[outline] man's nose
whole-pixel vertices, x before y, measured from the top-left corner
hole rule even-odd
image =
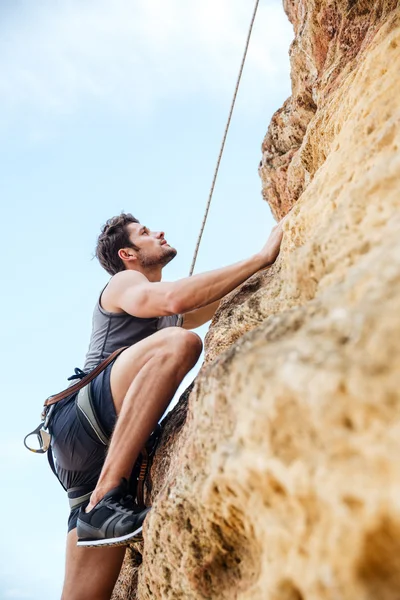
[[[156,233],[156,237],[160,239],[160,238],[164,238],[165,234],[165,232],[161,231],[157,232]]]

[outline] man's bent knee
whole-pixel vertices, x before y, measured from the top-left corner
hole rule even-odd
[[[196,333],[181,328],[172,328],[167,337],[167,342],[170,349],[175,349],[179,355],[190,357],[194,357],[196,363],[202,351],[203,345],[201,338]]]

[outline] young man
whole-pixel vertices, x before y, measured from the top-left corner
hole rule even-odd
[[[278,255],[282,238],[282,222],[275,226],[267,242],[260,252],[236,264],[169,283],[161,281],[163,267],[176,256],[177,251],[167,243],[162,231],[151,231],[130,214],[122,214],[107,221],[98,240],[96,255],[101,264],[112,277],[102,292],[94,310],[92,333],[83,371],[88,372],[119,347],[128,346],[110,365],[87,386],[91,406],[102,431],[110,443],[102,443],[85,421],[79,409],[76,394],[58,403],[51,419],[52,446],[58,477],[67,489],[73,506],[68,523],[66,570],[62,600],[109,600],[122,563],[126,544],[140,531],[149,508],[138,513],[134,509],[128,481],[139,453],[154,430],[182,380],[198,361],[202,348],[201,338],[189,330],[198,327],[211,319],[221,299],[256,272],[271,265]],[[179,315],[183,315],[182,327],[177,327]]]

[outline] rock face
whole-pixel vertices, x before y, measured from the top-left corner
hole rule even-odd
[[[275,216],[280,218],[293,206],[331,152],[343,122],[335,116],[336,108],[330,104],[333,99],[340,100],[339,88],[346,90],[352,83],[352,78],[374,42],[374,38],[383,26],[394,17],[392,13],[397,8],[398,0],[284,0],[284,7],[295,29],[295,38],[291,48],[292,82],[292,95],[274,116],[263,144],[263,156],[260,167],[264,198],[268,201]]]
[[[164,437],[153,466],[152,510],[145,524],[142,564],[136,551],[129,552],[114,599],[211,600],[398,600],[400,596],[400,68],[400,8],[395,0],[285,0],[284,6],[296,32],[291,49],[293,95],[274,116],[264,143],[260,170],[264,194],[277,218],[290,211],[280,255],[273,267],[253,277],[224,301],[206,338],[206,360],[192,391],[184,396],[165,424]]]

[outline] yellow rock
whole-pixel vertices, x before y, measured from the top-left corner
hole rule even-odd
[[[143,565],[132,570],[130,581],[138,574],[137,596],[127,594],[127,585],[118,586],[114,598],[205,600],[399,600],[400,596],[400,73],[400,26],[398,2],[286,0],[285,6],[298,31],[292,51],[293,69],[300,67],[299,47],[308,53],[306,72],[292,70],[293,88],[298,90],[313,77],[315,110],[310,115],[278,187],[272,158],[261,169],[265,196],[269,177],[274,189],[270,199],[276,216],[286,212],[293,204],[279,258],[271,269],[254,277],[224,302],[207,336],[207,357],[187,404],[183,400],[167,423],[168,436],[153,465],[153,507],[144,529]],[[356,51],[341,49],[344,31],[331,31],[332,23],[348,23],[353,9],[357,27],[365,26]],[[276,132],[281,128],[284,147],[285,124],[282,111]],[[319,45],[315,23],[323,15]],[[133,568],[128,556],[126,569]]]

